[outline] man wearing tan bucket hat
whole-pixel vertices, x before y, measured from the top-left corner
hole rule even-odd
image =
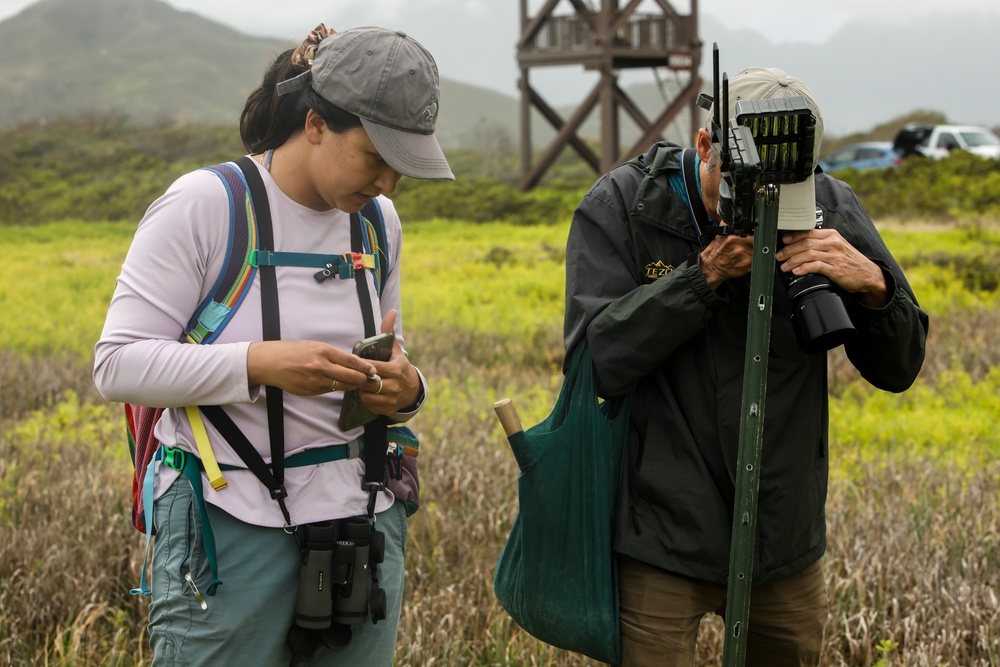
[[[617,528],[623,666],[693,666],[699,623],[707,613],[725,614],[746,343],[753,236],[728,235],[720,208],[721,156],[709,130],[701,129],[691,149],[659,142],[643,155],[609,172],[593,186],[576,209],[568,239],[565,333],[567,351],[586,337],[602,397],[631,396],[630,433]],[[827,349],[805,349],[790,319],[794,308],[780,276],[823,275],[846,308],[855,333],[844,344],[847,356],[864,378],[879,389],[898,392],[910,387],[922,365],[928,322],[902,273],[851,188],[809,165],[805,181],[780,185],[778,234],[784,246],[777,254],[753,573],[746,665],[764,666],[818,665],[828,607],[821,562],[826,549],[825,505],[828,475]],[[775,68],[749,68],[732,77],[728,89],[731,118],[737,101],[794,97],[805,102],[816,121],[814,159],[818,159],[823,125],[819,106],[805,83]]]

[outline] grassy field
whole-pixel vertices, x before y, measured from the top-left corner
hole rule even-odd
[[[832,472],[827,573],[832,606],[823,665],[1000,666],[1000,439],[995,428],[1000,406],[1000,234],[980,225],[931,229],[896,223],[884,233],[932,320],[928,359],[914,388],[901,395],[883,394],[862,383],[838,350],[831,353]],[[146,663],[145,604],[126,592],[138,582],[143,542],[128,521],[129,460],[121,429],[120,406],[102,403],[90,383],[91,354],[134,224],[65,223],[5,229],[5,262],[0,267],[0,301],[6,309],[0,332],[0,665],[121,666]],[[517,629],[492,597],[492,571],[516,512],[516,466],[491,409],[496,398],[513,396],[526,426],[541,420],[554,403],[560,382],[565,224],[530,227],[433,221],[406,226],[403,306],[410,353],[431,382],[432,396],[413,426],[421,438],[422,509],[411,519],[406,592],[396,664],[403,666],[594,665],[592,661],[543,645]],[[719,664],[721,620],[711,617],[703,625],[698,664]]]

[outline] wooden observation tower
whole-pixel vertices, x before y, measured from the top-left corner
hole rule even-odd
[[[566,0],[575,13],[567,15],[554,15],[562,0],[546,0],[536,16],[528,17],[528,0],[521,0],[521,34],[518,45],[518,61],[520,69],[522,190],[533,189],[567,144],[599,175],[642,152],[661,137],[664,129],[687,106],[691,110],[692,136],[700,124],[696,101],[702,83],[698,74],[701,57],[701,43],[698,35],[697,12],[698,0],[690,0],[690,15],[680,15],[667,0],[629,0],[623,8],[619,0]],[[532,67],[578,65],[599,72],[599,81],[569,119],[564,121],[530,84],[529,73]],[[650,121],[618,85],[618,71],[627,68],[660,68],[689,73],[687,83],[654,120]],[[534,164],[531,137],[531,119],[533,107],[555,128],[556,136]],[[600,108],[600,156],[576,134],[581,125],[598,104]],[[626,112],[642,132],[640,139],[622,152],[620,145],[619,110]],[[638,11],[640,6],[654,8],[656,12]]]

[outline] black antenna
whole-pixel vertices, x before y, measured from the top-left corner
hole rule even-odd
[[[713,45],[713,92],[715,103],[713,120],[714,126],[713,130],[720,127],[719,118],[720,118],[719,109],[720,99],[719,92],[719,47],[716,41]]]
[[[729,84],[728,75],[724,73],[722,76],[722,95],[721,102],[723,123],[721,127],[722,140],[721,141],[722,147],[721,151],[722,155],[722,170],[725,171],[729,169],[731,155],[730,155],[728,138],[729,132],[729,116],[728,93]],[[716,108],[716,115],[718,115],[718,110],[720,105],[717,101]]]

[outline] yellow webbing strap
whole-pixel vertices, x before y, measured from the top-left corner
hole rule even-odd
[[[226,488],[227,484],[212,450],[202,415],[199,409],[195,406],[187,406],[186,410],[195,439],[202,464],[212,486],[217,491]]]

